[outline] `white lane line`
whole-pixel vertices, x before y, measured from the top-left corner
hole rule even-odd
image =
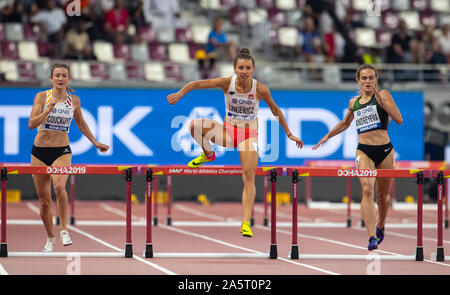
[[[1,265],[3,264],[0,264],[0,275],[9,275],[5,268]]]
[[[78,233],[101,244],[114,250],[120,252],[124,250],[122,249],[121,249],[106,242],[96,237],[95,236],[75,227],[68,225],[69,229]],[[175,275],[177,274],[165,268],[148,261],[136,255],[133,255],[133,258],[156,269],[157,269],[162,272],[169,275]],[[33,211],[39,214],[39,208],[32,204],[28,203],[27,202],[27,206]]]

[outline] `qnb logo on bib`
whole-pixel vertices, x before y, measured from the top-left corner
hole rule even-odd
[[[372,105],[365,107],[355,112],[355,121],[358,134],[359,133],[360,133],[380,128],[381,127],[381,123],[377,110],[376,106]]]

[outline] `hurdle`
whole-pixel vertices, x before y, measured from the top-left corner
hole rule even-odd
[[[1,165],[1,185],[2,195],[6,197],[7,183],[8,175],[52,175],[56,174],[63,175],[124,175],[126,187],[126,218],[125,223],[126,227],[125,246],[123,251],[115,252],[76,252],[75,254],[81,257],[122,257],[129,258],[133,257],[131,233],[131,201],[132,175],[137,174],[138,170],[136,167],[128,166],[98,166],[92,165],[56,166],[25,166]],[[7,205],[6,198],[2,198],[1,203],[1,234],[0,257],[67,257],[74,254],[73,252],[8,252],[7,245],[7,220],[6,216],[7,212],[6,207]]]
[[[444,256],[443,237],[443,230],[444,224],[443,211],[444,189],[444,182],[445,178],[450,178],[450,170],[432,170],[432,177],[437,179],[437,245],[436,260],[441,261],[450,260],[450,256]]]
[[[258,167],[256,171],[256,175],[269,175],[271,184],[271,240],[268,253],[154,253],[153,248],[152,225],[152,201],[151,199],[153,187],[153,177],[156,175],[204,175],[230,176],[242,175],[242,170],[240,167],[220,166],[204,166],[201,168],[189,168],[185,166],[141,166],[139,170],[141,175],[146,175],[146,192],[147,197],[146,204],[146,241],[144,258],[177,258],[181,257],[202,258],[262,258],[277,259],[278,255],[276,235],[276,188],[277,176],[284,174],[283,169],[275,167]]]
[[[378,177],[401,178],[416,178],[417,182],[417,243],[415,255],[377,255],[377,259],[384,260],[409,260],[424,261],[423,252],[423,183],[424,177],[430,177],[430,171],[426,170],[425,171],[414,169],[349,169],[327,168],[319,168],[299,167],[297,168],[290,168],[286,169],[286,175],[292,177],[293,194],[292,217],[292,241],[290,255],[290,259],[341,259],[368,260],[368,255],[313,254],[299,254],[297,236],[298,238],[297,225],[297,205],[298,183],[298,177],[302,176],[307,177]]]

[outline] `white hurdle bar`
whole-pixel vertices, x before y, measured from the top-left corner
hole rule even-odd
[[[42,257],[63,258],[71,257],[94,258],[121,258],[125,257],[125,250],[120,252],[8,252],[8,257],[18,257],[27,258]]]

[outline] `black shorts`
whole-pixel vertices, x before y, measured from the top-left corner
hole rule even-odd
[[[56,159],[65,154],[71,154],[71,151],[70,146],[56,147],[36,147],[34,144],[32,150],[31,154],[43,162],[48,166],[51,166]]]
[[[382,145],[374,145],[358,144],[357,150],[361,150],[360,151],[365,153],[375,164],[375,166],[377,166],[383,162],[383,161],[389,154],[393,148],[393,145],[389,142],[388,144]]]

